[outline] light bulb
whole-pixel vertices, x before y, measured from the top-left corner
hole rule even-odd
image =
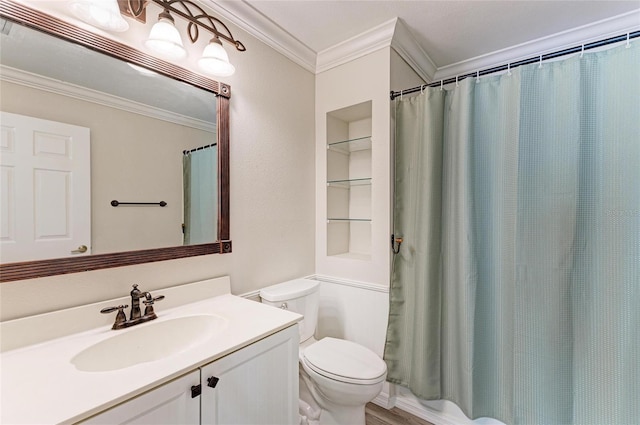
[[[108,31],[119,32],[126,31],[129,27],[128,23],[122,16],[116,0],[74,0],[69,4],[70,9],[74,15],[83,21],[91,25]]]
[[[170,59],[183,59],[186,55],[186,51],[183,46],[182,40],[178,30],[175,26],[173,19],[168,12],[164,11],[159,16],[158,21],[152,28],[148,38],[145,43],[147,47],[162,57]]]
[[[198,62],[198,64],[202,70],[210,74],[222,77],[230,76],[235,72],[235,68],[229,61],[227,53],[224,49],[219,38],[215,36],[205,48],[201,57]]]

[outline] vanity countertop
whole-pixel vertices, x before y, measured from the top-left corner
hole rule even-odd
[[[1,378],[0,424],[33,424],[74,423],[107,409],[274,333],[297,323],[302,317],[295,313],[275,308],[236,296],[227,294],[164,310],[161,303],[156,309],[158,319],[123,330],[113,331],[108,325],[45,342],[4,352],[0,356]],[[193,315],[213,315],[227,319],[227,327],[180,353],[158,360],[139,364],[121,369],[103,372],[85,372],[77,370],[70,360],[86,348],[123,332],[128,332],[160,322]],[[121,350],[145,348],[122,346]]]

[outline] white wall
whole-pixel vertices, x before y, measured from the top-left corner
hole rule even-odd
[[[382,357],[386,335],[388,312],[388,286],[372,284],[366,284],[325,276],[316,276],[317,280],[321,281],[320,292],[318,325],[315,336],[319,339],[328,336],[350,340],[367,347]]]
[[[388,285],[389,279],[389,259],[388,246],[390,215],[389,193],[390,189],[390,119],[389,115],[390,67],[390,46],[321,73],[316,76],[316,239],[316,273],[375,284]],[[372,173],[371,260],[357,260],[327,255],[327,225],[326,221],[327,197],[326,183],[327,179],[327,112],[333,111],[368,101],[372,101],[372,132],[371,167]]]
[[[391,68],[390,79],[390,89],[393,91],[398,91],[419,86],[426,83],[404,60],[395,50],[391,49],[391,59],[390,64]]]
[[[231,275],[232,293],[245,293],[273,283],[314,273],[314,189],[315,185],[314,144],[314,75],[238,28],[229,25],[233,34],[245,44],[247,51],[243,53],[228,51],[237,73],[223,81],[231,85],[232,93],[230,105],[230,135],[231,235],[233,250],[232,254],[203,256],[139,265],[0,284],[0,319],[5,320],[118,297],[129,292],[131,284],[137,283],[146,291],[223,275]]]

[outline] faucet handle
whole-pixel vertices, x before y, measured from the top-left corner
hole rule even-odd
[[[123,310],[123,309],[128,307],[128,305],[121,305],[119,306],[107,307],[100,310],[101,313],[105,314],[113,312],[117,310]]]
[[[150,292],[146,292],[145,295],[145,300],[143,300],[143,303],[146,305],[152,305],[154,302],[163,300],[165,297],[164,295],[160,295],[156,297],[153,297]]]
[[[120,306],[107,307],[100,310],[101,314],[107,314],[113,312],[117,310],[118,312],[116,315],[115,321],[111,329],[119,329],[123,328],[126,321],[126,316],[123,310],[129,306],[127,305],[118,305]]]
[[[153,306],[154,302],[163,300],[166,297],[163,295],[159,295],[161,296],[154,297],[148,292],[145,293],[145,298],[143,301],[146,307],[145,308],[144,316],[150,318],[149,320],[151,320],[157,317],[154,311]]]

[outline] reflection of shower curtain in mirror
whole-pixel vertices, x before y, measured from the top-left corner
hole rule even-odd
[[[217,237],[217,147],[216,145],[190,152],[183,156],[184,212],[184,245],[190,245],[215,242]]]

